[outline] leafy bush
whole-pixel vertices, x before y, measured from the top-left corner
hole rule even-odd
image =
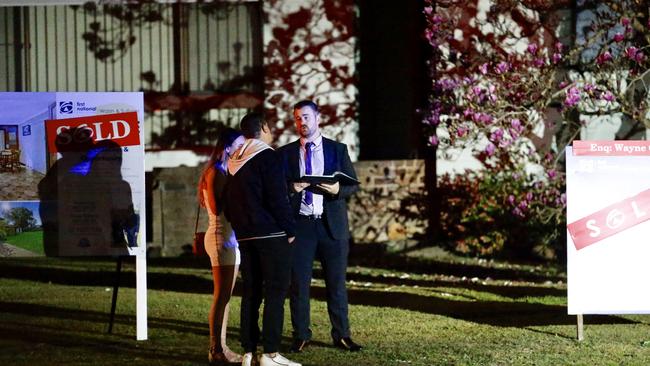
[[[468,171],[464,174],[455,176],[445,175],[439,178],[438,191],[441,202],[440,218],[441,238],[453,252],[486,257],[530,258],[541,254],[545,256],[562,254],[565,217],[557,214],[565,205],[563,182],[554,175],[542,180],[532,175],[503,172],[496,173]]]
[[[6,239],[7,235],[6,225],[4,221],[0,219],[0,241],[2,241]]]

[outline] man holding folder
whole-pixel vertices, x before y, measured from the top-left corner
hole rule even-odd
[[[349,247],[349,231],[346,199],[358,190],[358,183],[354,169],[347,151],[347,145],[322,137],[320,130],[320,116],[317,104],[308,100],[303,100],[294,105],[293,114],[300,139],[284,146],[278,150],[282,157],[286,178],[289,184],[289,198],[296,220],[296,240],[294,244],[294,252],[290,298],[291,315],[294,339],[291,350],[299,353],[309,344],[312,334],[310,327],[310,302],[309,295],[314,258],[318,258],[322,265],[326,286],[328,312],[332,327],[331,334],[334,345],[347,351],[357,351],[362,348],[351,340],[348,316],[348,304],[346,284],[346,272]],[[305,182],[305,176],[321,176],[333,175],[337,172],[337,177],[345,177],[332,183],[326,183],[315,177],[309,179],[311,183]]]

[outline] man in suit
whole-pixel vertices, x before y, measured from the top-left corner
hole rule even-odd
[[[309,294],[314,259],[318,258],[322,265],[326,286],[328,312],[332,328],[331,335],[334,345],[347,351],[357,351],[362,348],[351,340],[348,313],[348,303],[346,285],[346,272],[349,247],[349,231],[346,199],[358,190],[358,185],[343,185],[338,182],[331,184],[319,184],[311,187],[308,183],[297,182],[304,175],[329,175],[338,171],[356,179],[356,175],[347,151],[347,146],[322,136],[320,130],[320,116],[317,104],[307,99],[294,104],[293,115],[300,138],[284,146],[278,150],[281,155],[288,184],[289,199],[296,219],[296,239],[294,247],[290,301],[293,336],[292,352],[300,352],[309,344],[312,334],[310,327],[310,303]]]

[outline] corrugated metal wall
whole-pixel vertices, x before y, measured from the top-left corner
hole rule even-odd
[[[250,76],[262,67],[260,3],[251,1],[241,3],[228,2],[218,6],[203,4],[150,4],[139,10],[139,15],[154,14],[155,21],[128,21],[104,6],[99,6],[94,10],[78,5],[56,6],[0,7],[0,91],[143,91],[149,94],[146,98],[159,98],[166,95],[207,96],[217,93],[248,93],[262,95],[262,79]],[[157,148],[150,136],[176,123],[164,103],[158,103],[147,112],[147,148]],[[232,105],[228,108],[214,108],[207,111],[204,118],[220,120],[229,124],[236,123],[247,109]]]

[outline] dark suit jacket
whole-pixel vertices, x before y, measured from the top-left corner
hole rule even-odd
[[[338,240],[345,239],[349,239],[349,229],[346,199],[358,190],[358,185],[340,185],[340,189],[337,195],[324,194],[323,205],[323,219],[332,237]],[[300,151],[300,141],[297,140],[278,149],[278,151],[282,157],[286,178],[288,185],[289,198],[295,217],[299,215],[302,193],[296,193],[293,189],[293,183],[300,178],[300,169],[299,165]],[[342,172],[352,177],[356,178],[356,174],[348,153],[346,145],[323,137],[324,171],[323,175],[330,175],[337,171]]]

